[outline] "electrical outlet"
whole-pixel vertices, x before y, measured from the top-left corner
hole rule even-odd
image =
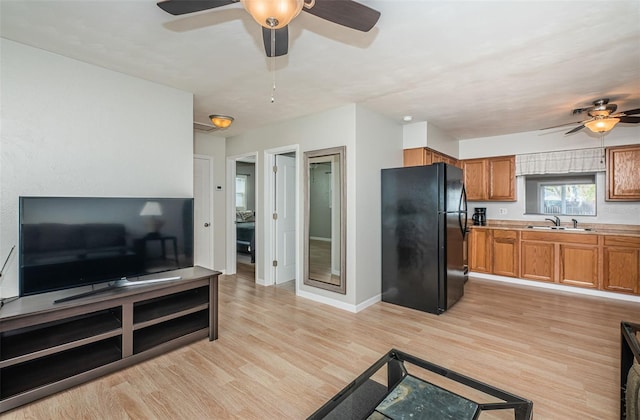
[[[499,208],[499,214],[502,215],[506,215],[507,213],[507,209],[505,208]]]

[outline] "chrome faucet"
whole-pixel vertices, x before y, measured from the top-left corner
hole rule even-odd
[[[571,219],[573,223],[573,227],[574,229],[577,228],[578,222],[576,219]]]
[[[547,218],[544,220],[551,221],[554,225],[555,226],[560,226],[561,223],[559,217],[557,216],[553,216],[554,218],[555,219]]]

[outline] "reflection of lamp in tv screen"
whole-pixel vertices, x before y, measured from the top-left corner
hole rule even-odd
[[[150,231],[148,235],[151,236],[160,236],[159,230],[165,222],[159,217],[163,215],[162,208],[159,202],[155,201],[147,201],[140,212],[140,216],[144,216],[149,218],[148,223]]]

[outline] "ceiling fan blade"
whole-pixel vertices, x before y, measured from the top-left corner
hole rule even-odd
[[[640,114],[640,108],[636,108],[638,109],[634,109],[621,112],[621,114],[628,115],[633,115]]]
[[[180,15],[211,9],[232,4],[239,0],[166,0],[156,3],[164,11],[173,15]]]
[[[558,125],[547,127],[539,129],[540,130],[545,130],[549,129],[562,127],[570,125],[582,123],[582,121],[578,121],[574,122],[571,122]]]
[[[276,57],[288,54],[288,25],[279,29],[269,29],[262,26],[263,41],[267,57]]]
[[[627,123],[636,124],[640,123],[640,117],[632,116],[621,116],[617,118],[619,118],[621,123]]]
[[[577,127],[565,133],[565,135],[571,134],[576,132],[584,128],[585,126],[586,125],[582,124]]]
[[[368,32],[377,22],[380,16],[380,12],[352,0],[315,0],[315,4],[310,8],[303,7],[303,10],[313,15],[337,24],[364,32]]]

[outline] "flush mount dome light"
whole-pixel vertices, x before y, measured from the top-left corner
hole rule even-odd
[[[227,128],[231,125],[234,120],[234,118],[229,116],[221,115],[210,115],[209,117],[214,126],[221,129]]]

